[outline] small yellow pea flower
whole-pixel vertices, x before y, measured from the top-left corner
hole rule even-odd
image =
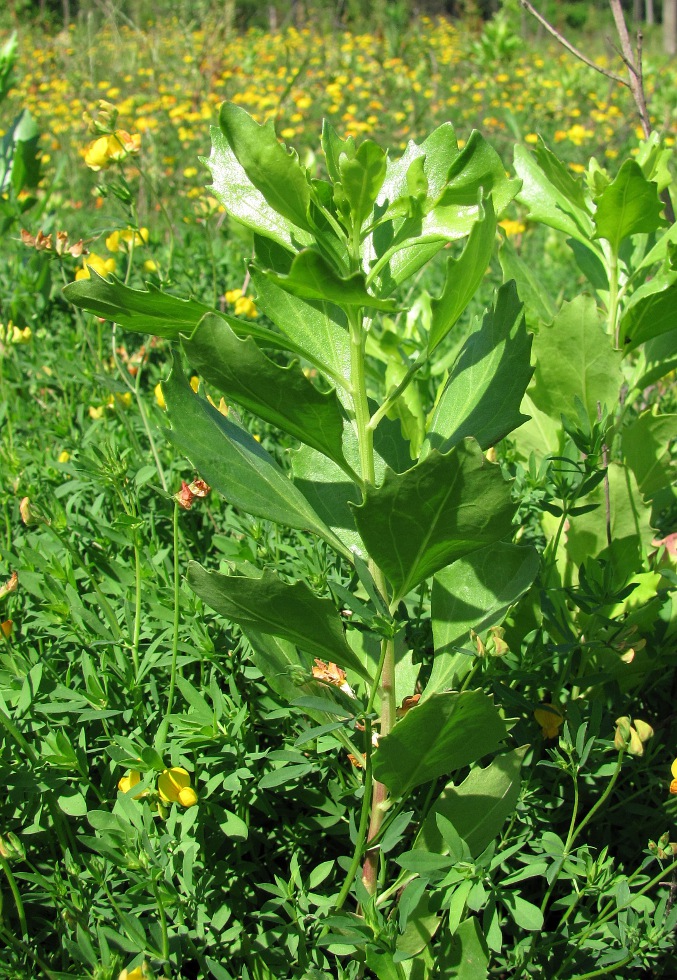
[[[534,718],[541,727],[543,737],[547,739],[553,739],[557,737],[560,729],[564,721],[564,716],[560,708],[552,704],[548,703],[540,706],[534,711]]]
[[[116,260],[113,258],[104,259],[92,251],[84,260],[82,268],[76,271],[76,280],[80,280],[90,278],[90,267],[99,275],[105,278],[116,271]]]
[[[166,402],[163,394],[161,382],[154,387],[154,393],[156,401],[161,410],[166,410]]]
[[[190,379],[190,386],[195,393],[197,393],[199,385],[199,380],[198,376],[194,375]]]
[[[234,301],[234,311],[236,316],[244,316],[250,318],[254,318],[258,317],[258,312],[254,303],[249,297],[241,296]]]
[[[144,272],[151,273],[157,273],[158,269],[157,263],[153,259],[149,259],[143,262],[143,268]]]
[[[121,778],[118,783],[118,790],[122,793],[126,793],[141,781],[141,775],[139,771],[131,769],[129,773]],[[138,798],[146,793],[142,793],[135,796],[134,798]]]
[[[240,289],[226,290],[225,297],[226,302],[230,304],[234,304],[242,295],[242,290]]]
[[[158,778],[158,789],[161,799],[167,802],[175,802],[187,808],[196,804],[198,800],[197,794],[190,784],[190,777],[187,771],[181,767],[173,767],[163,771]]]
[[[70,452],[63,450],[59,455],[57,460],[60,464],[64,464],[69,462],[71,458]]]
[[[104,410],[103,406],[94,407],[90,405],[88,411],[89,417],[93,420],[100,420],[103,416]]]
[[[123,969],[119,975],[118,980],[146,980],[153,975],[145,969],[145,963],[139,966],[138,966],[131,970]]]
[[[677,759],[675,759],[671,766],[671,770],[672,780],[670,784],[669,790],[670,794],[677,794]]]
[[[96,172],[106,168],[113,162],[119,162],[131,155],[139,152],[141,143],[141,137],[139,133],[131,134],[123,130],[116,130],[113,134],[102,136],[91,142],[85,152],[84,159],[87,166]]]

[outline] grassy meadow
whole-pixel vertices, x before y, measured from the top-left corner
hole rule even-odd
[[[326,168],[318,137],[325,118],[342,138],[373,139],[397,156],[446,121],[453,122],[461,149],[478,128],[514,178],[513,147],[535,148],[540,136],[583,187],[591,156],[613,175],[622,160],[636,158],[641,134],[629,91],[582,64],[528,25],[528,38],[493,24],[422,18],[396,33],[230,30],[216,16],[197,30],[173,21],[141,27],[95,13],[58,34],[20,23],[13,83],[0,109],[0,136],[28,109],[39,131],[40,181],[2,199],[0,260],[0,774],[0,978],[283,980],[335,977],[424,978],[414,968],[349,957],[323,922],[345,877],[357,831],[354,801],[364,792],[359,759],[288,706],[289,689],[270,688],[242,630],[211,610],[185,583],[188,559],[216,568],[266,566],[342,604],[351,577],[329,546],[305,533],[250,515],[216,492],[203,494],[196,471],[172,442],[161,384],[168,375],[171,341],[127,331],[66,301],[62,286],[98,275],[192,299],[257,327],[270,326],[249,280],[254,237],[228,214],[209,184],[210,133],[225,99],[244,108],[259,122],[273,119],[278,135],[317,177]],[[489,879],[523,887],[525,907],[507,902],[487,970],[429,974],[466,980],[555,976],[536,968],[564,957],[558,944],[540,954],[529,952],[547,857],[565,840],[572,800],[554,760],[564,720],[533,713],[561,690],[574,742],[585,721],[596,736],[587,771],[576,784],[576,807],[587,813],[610,785],[603,816],[591,820],[567,866],[575,885],[547,913],[545,931],[587,944],[589,959],[566,967],[560,979],[606,975],[631,980],[675,975],[674,923],[663,929],[677,890],[671,842],[677,813],[675,684],[674,552],[657,543],[675,532],[676,498],[661,485],[632,599],[619,587],[603,608],[629,622],[613,640],[614,667],[597,660],[583,683],[562,668],[570,633],[549,620],[536,654],[526,602],[509,623],[509,670],[497,665],[486,683],[506,707],[515,746],[530,746],[520,797],[497,838],[507,865],[488,857],[480,886],[452,916],[483,908]],[[500,240],[540,275],[558,307],[588,288],[567,257],[563,236],[529,218],[526,206],[514,198],[500,217]],[[519,486],[524,540],[541,549],[556,519],[540,512],[542,481],[508,439],[498,457]],[[234,408],[187,363],[191,386],[239,424],[288,471],[299,442],[245,409]],[[650,112],[670,151],[674,145],[676,64],[663,61],[650,39],[643,59]],[[504,275],[496,255],[420,391],[430,399]],[[406,296],[410,316],[391,323],[408,341],[443,285],[444,265],[436,258]],[[630,767],[614,771],[614,720],[644,716],[656,733]],[[431,663],[430,593],[424,586],[407,600],[407,642],[416,662]],[[604,961],[609,934],[565,932],[587,902],[601,921],[610,906],[631,916],[613,920],[623,957]],[[677,412],[674,367],[637,394],[636,412]],[[129,150],[111,165],[94,145],[110,129],[130,135]],[[575,38],[602,67],[620,71],[623,63],[596,36]],[[384,853],[406,841],[406,813],[396,812]],[[382,398],[392,379],[378,366],[368,382]],[[516,842],[529,851],[532,867],[512,857]],[[558,583],[574,607],[575,578]],[[629,886],[647,890],[630,909]],[[634,662],[631,676],[622,675],[621,657]],[[421,789],[413,808],[431,805]]]

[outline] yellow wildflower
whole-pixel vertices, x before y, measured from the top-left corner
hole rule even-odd
[[[69,452],[63,449],[59,455],[57,461],[62,464],[69,463],[71,456]]]
[[[181,767],[174,767],[163,770],[158,779],[158,790],[161,798],[166,802],[175,802],[187,808],[196,804],[198,800],[197,794],[190,784],[190,777],[187,771]]]
[[[197,393],[199,385],[199,380],[198,376],[194,375],[190,379],[190,386],[195,393]]]
[[[250,318],[255,318],[258,316],[258,312],[253,301],[249,297],[241,296],[234,301],[234,311],[236,316],[244,316]]]
[[[147,244],[149,240],[149,230],[145,227],[135,230],[130,228],[114,231],[105,239],[106,248],[111,252],[117,252],[121,250],[127,251],[133,239],[135,247]]]
[[[84,155],[86,165],[95,172],[106,168],[113,162],[122,161],[130,155],[138,153],[140,149],[141,137],[138,133],[130,134],[123,130],[116,130],[113,134],[102,136],[90,143]]]
[[[162,389],[161,383],[158,383],[154,388],[154,393],[156,401],[158,405],[162,410],[166,410],[166,404]]]
[[[143,271],[149,273],[155,273],[158,271],[158,267],[156,263],[153,259],[149,259],[143,262]]]
[[[677,794],[677,759],[675,759],[672,764],[671,767],[672,780],[670,784],[669,791],[672,794]]]
[[[499,226],[505,231],[506,236],[511,237],[523,233],[526,229],[526,225],[522,220],[505,219],[499,222]]]
[[[121,778],[118,783],[118,790],[122,793],[126,793],[141,781],[141,775],[139,771],[131,769],[129,773]],[[134,798],[137,799],[146,794],[147,790],[143,792],[134,796]]]
[[[230,304],[234,304],[242,295],[242,290],[240,289],[226,290],[225,297],[226,302]]]
[[[98,420],[102,418],[104,410],[103,406],[95,407],[90,405],[88,411],[89,417],[93,420]]]
[[[560,729],[564,721],[564,717],[560,708],[550,703],[546,703],[539,706],[534,712],[534,718],[541,727],[543,737],[547,739],[553,739],[557,737]]]
[[[116,266],[116,260],[113,258],[104,259],[92,251],[84,260],[82,268],[76,271],[76,280],[80,280],[90,278],[90,267],[99,275],[104,278],[115,272]]]

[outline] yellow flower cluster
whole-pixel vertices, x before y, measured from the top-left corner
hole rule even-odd
[[[164,770],[158,777],[157,790],[161,800],[166,803],[177,803],[186,808],[196,805],[199,799],[195,790],[190,784],[190,775],[183,767],[173,767]],[[140,772],[132,769],[118,781],[118,788],[120,792],[127,793],[140,783],[141,777]],[[147,791],[143,791],[134,797],[139,798],[145,795]]]
[[[251,298],[244,295],[241,289],[234,289],[226,292],[225,297],[226,302],[233,306],[235,315],[250,318],[254,318],[258,317],[258,311],[254,303]]]
[[[90,268],[104,279],[116,271],[116,260],[112,257],[105,259],[92,251],[84,258],[82,267],[76,270],[75,279],[80,280],[90,278]]]
[[[17,327],[10,319],[6,326],[0,323],[0,343],[16,345],[28,344],[32,338],[32,329],[28,326],[23,328]]]
[[[141,145],[141,137],[139,133],[130,134],[123,130],[116,130],[113,134],[102,136],[91,142],[85,151],[84,158],[86,165],[95,172],[105,169],[115,162],[121,162],[131,155],[139,153]]]

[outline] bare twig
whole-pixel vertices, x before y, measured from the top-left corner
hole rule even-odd
[[[638,34],[638,56],[636,61],[632,47],[627,26],[621,4],[621,0],[609,0],[617,31],[620,40],[623,59],[628,69],[629,83],[638,112],[645,138],[649,138],[651,127],[644,90],[641,61],[641,33]]]
[[[615,73],[607,70],[603,68],[590,59],[582,52],[573,45],[552,25],[538,12],[528,0],[520,0],[521,5],[538,20],[538,21],[558,42],[577,58],[596,71],[609,78],[615,82],[630,88],[630,83]]]

